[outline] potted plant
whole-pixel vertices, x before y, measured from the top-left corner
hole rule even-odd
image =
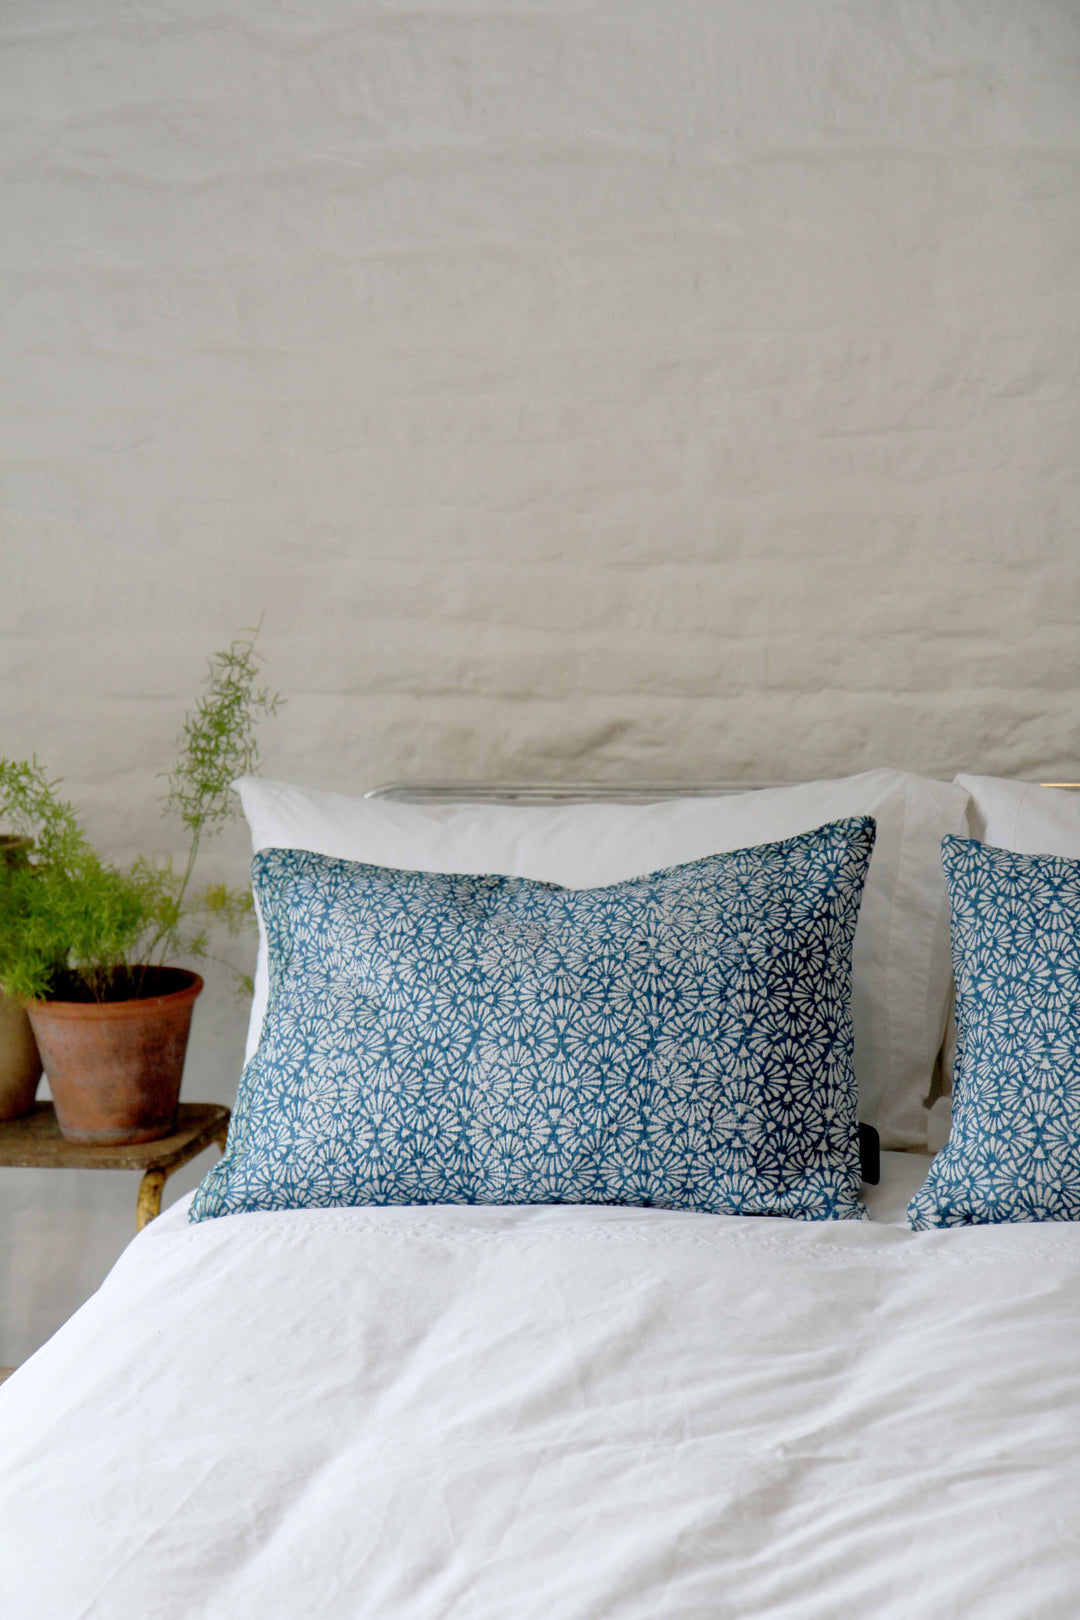
[[[212,658],[204,694],[185,719],[178,760],[169,778],[163,808],[178,816],[189,837],[184,866],[141,858],[125,869],[99,858],[71,807],[36,762],[0,760],[0,822],[33,844],[23,859],[0,866],[0,990],[25,1006],[49,1081],[61,1130],[72,1141],[104,1143],[146,1142],[173,1130],[193,1007],[204,983],[197,973],[169,964],[178,954],[198,958],[206,954],[206,933],[195,921],[215,912],[234,928],[250,907],[250,895],[234,894],[220,886],[197,893],[190,886],[202,842],[235,815],[231,781],[258,768],[255,717],[275,711],[280,700],[258,684],[254,635]]]
[[[28,1114],[33,1108],[42,1068],[40,1056],[28,1017],[20,1003],[0,992],[0,1122]],[[13,835],[0,835],[0,869],[25,862],[30,848],[30,840]]]

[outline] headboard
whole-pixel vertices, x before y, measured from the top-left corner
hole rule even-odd
[[[446,781],[426,783],[390,783],[369,790],[364,797],[413,804],[464,803],[490,803],[541,806],[553,806],[592,801],[632,804],[645,804],[680,798],[725,796],[761,788],[792,785],[778,782],[654,783],[566,783],[506,783]]]
[[[797,785],[789,782],[729,781],[706,783],[551,783],[520,784],[467,781],[443,781],[439,782],[391,783],[370,789],[364,797],[413,804],[458,804],[479,803],[554,806],[591,801],[631,804],[648,804],[672,799],[725,796],[761,789]],[[1080,782],[1042,782],[1035,785],[1080,791]]]

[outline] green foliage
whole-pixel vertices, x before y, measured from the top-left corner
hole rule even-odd
[[[45,996],[66,968],[74,968],[92,994],[99,998],[118,965],[126,962],[143,926],[149,900],[133,877],[101,861],[81,830],[72,805],[62,799],[35,759],[29,763],[0,760],[0,815],[11,830],[32,840],[32,850],[0,867],[0,984],[7,994],[25,998]]]
[[[234,935],[252,918],[251,894],[216,885],[188,898],[200,842],[234,818],[238,806],[230,785],[235,776],[257,770],[256,717],[276,712],[281,700],[258,683],[257,631],[212,658],[203,694],[184,722],[179,756],[169,779],[164,809],[177,815],[190,836],[188,854],[182,871],[170,860],[155,863],[141,857],[126,869],[102,861],[89,842],[74,811],[36,761],[0,760],[0,826],[32,841],[31,847],[0,863],[0,989],[22,999],[52,996],[74,977],[79,991],[101,1001],[120,991],[139,994],[133,965],[155,965],[174,955],[203,956],[207,947],[206,929],[194,926],[199,917],[221,921]]]
[[[200,913],[210,921],[224,926],[229,935],[234,937],[257,930],[253,896],[250,889],[231,889],[222,883],[208,886],[201,891],[195,903]],[[222,963],[234,976],[236,992],[241,999],[249,998],[254,992],[254,977],[250,974],[245,974],[228,963]]]
[[[237,778],[258,769],[256,717],[276,713],[282,700],[265,686],[258,687],[259,659],[255,651],[256,630],[247,641],[238,640],[210,660],[205,692],[192,713],[185,717],[178,760],[169,776],[164,811],[176,813],[196,844],[203,834],[218,830],[235,816],[235,799],[230,784]]]
[[[254,920],[254,902],[251,890],[231,890],[223,884],[207,886],[200,895],[200,908],[208,916],[223,923],[230,935],[235,936],[244,931]]]

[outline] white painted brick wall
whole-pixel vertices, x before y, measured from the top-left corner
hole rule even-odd
[[[597,0],[175,0],[128,6],[9,0],[0,14],[3,330],[0,750],[37,754],[68,782],[110,852],[168,849],[153,790],[208,652],[262,613],[270,676],[291,702],[267,734],[267,769],[345,788],[399,776],[808,776],[890,762],[928,771],[1078,774],[1080,11],[1074,0]],[[120,1179],[3,1173],[0,1226],[10,1250],[0,1303],[0,1360],[20,1357],[81,1298],[126,1235],[135,1192]],[[218,984],[201,1007],[188,1091],[230,1097],[243,1030]]]

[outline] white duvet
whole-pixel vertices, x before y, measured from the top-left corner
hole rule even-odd
[[[1036,1620],[1080,1615],[1080,1226],[1048,1225],[915,1233],[893,1223],[925,1162],[886,1154],[889,1176],[874,1222],[823,1224],[614,1209],[368,1209],[236,1216],[190,1227],[177,1207],[132,1243],[98,1294],[0,1391],[0,1612],[6,1620],[345,1617],[355,1620],[666,1620],[671,1617]]]

